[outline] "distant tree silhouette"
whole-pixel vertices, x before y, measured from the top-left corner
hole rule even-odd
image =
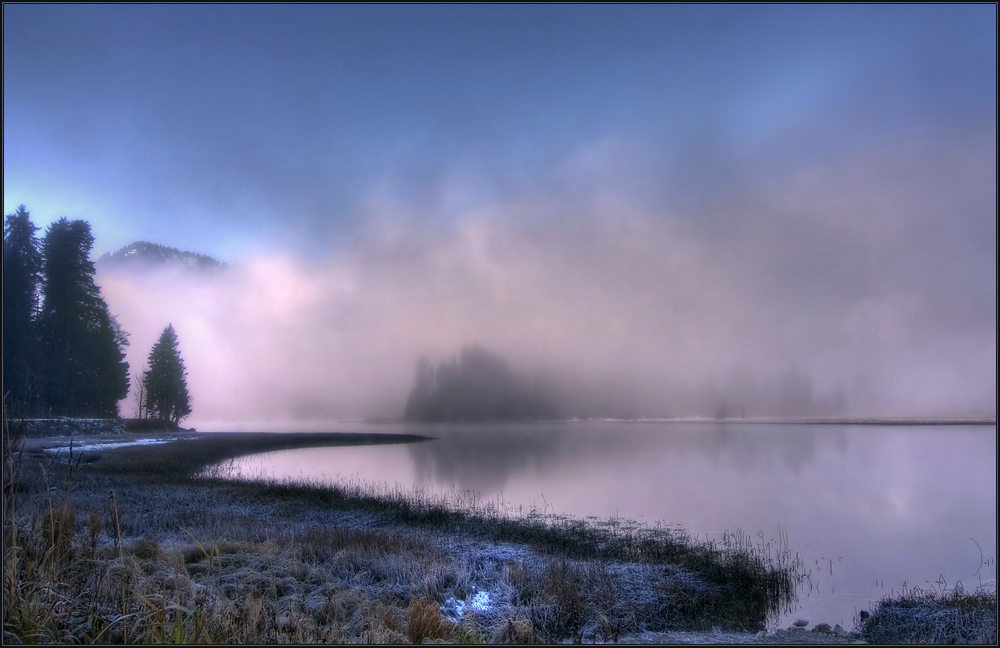
[[[117,416],[117,402],[128,394],[128,367],[123,348],[128,345],[128,337],[111,315],[94,281],[94,265],[89,258],[94,240],[88,223],[82,220],[70,221],[64,218],[49,226],[42,244],[42,306],[37,320],[40,350],[39,372],[42,409],[53,414],[68,415]]]
[[[38,229],[32,222],[24,205],[20,205],[14,213],[5,216],[3,258],[3,390],[10,413],[19,416],[29,412],[33,404],[33,380],[36,346],[34,322],[38,307],[38,286],[41,263],[38,240],[35,233]]]
[[[431,401],[434,397],[434,370],[427,358],[422,356],[417,362],[415,383],[408,398],[404,415],[406,419],[413,420],[425,418],[431,405]]]
[[[136,412],[135,417],[138,419],[148,418],[147,401],[147,396],[144,376],[148,371],[148,366],[144,366],[141,372],[140,379],[136,381],[133,387],[133,398],[136,405]]]
[[[172,325],[168,325],[152,348],[148,358],[149,369],[143,375],[145,394],[145,409],[148,417],[161,419],[176,423],[191,412],[190,399],[186,384],[186,371],[178,349],[178,338]]]
[[[553,419],[559,417],[559,410],[554,401],[537,386],[533,386],[525,379],[512,371],[502,357],[478,345],[464,347],[455,361],[441,363],[434,369],[424,357],[418,362],[415,384],[407,402],[405,419],[415,421],[465,421]]]

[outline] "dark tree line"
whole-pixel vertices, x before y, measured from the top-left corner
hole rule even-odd
[[[8,405],[12,410],[23,412],[28,410],[34,388],[34,369],[33,362],[37,346],[34,334],[34,325],[38,310],[38,285],[41,269],[41,260],[36,233],[38,228],[33,225],[27,212],[22,204],[15,213],[5,216],[3,262],[3,389]]]
[[[456,359],[433,367],[424,357],[418,362],[416,380],[405,409],[405,419],[413,421],[483,421],[542,420],[560,418],[560,411],[554,400],[545,390],[512,371],[503,358],[478,345],[464,347]]]
[[[3,386],[6,405],[12,415],[117,417],[117,401],[128,395],[129,371],[124,352],[129,338],[111,314],[94,281],[94,265],[89,258],[94,241],[87,221],[62,219],[52,224],[40,242],[35,234],[38,229],[31,221],[29,212],[21,205],[16,212],[5,217],[3,273]]]

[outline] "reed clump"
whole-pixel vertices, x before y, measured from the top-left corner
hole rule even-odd
[[[894,595],[887,596],[880,600],[870,615],[858,622],[857,630],[867,642],[881,644],[997,644],[997,594],[983,589],[968,593],[963,587],[958,586],[946,592],[928,591],[916,588]]]

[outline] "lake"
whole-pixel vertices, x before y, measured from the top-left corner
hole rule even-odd
[[[638,422],[617,421],[538,424],[400,425],[337,424],[324,426],[324,431],[409,432],[436,438],[415,444],[299,449],[238,458],[233,467],[239,477],[332,481],[358,480],[441,493],[453,490],[477,492],[483,500],[500,500],[507,506],[579,516],[622,517],[649,523],[677,524],[700,538],[720,539],[725,531],[738,529],[777,548],[784,540],[809,571],[794,609],[777,620],[782,628],[798,618],[851,627],[858,610],[869,610],[876,599],[906,587],[951,588],[960,581],[968,589],[996,585],[997,509],[996,426],[890,426],[787,424]]]

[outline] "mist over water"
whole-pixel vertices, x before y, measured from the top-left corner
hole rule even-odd
[[[221,273],[102,271],[97,278],[113,313],[132,336],[128,359],[136,376],[158,331],[173,322],[188,369],[195,419],[325,419],[401,415],[421,355],[437,362],[454,356],[466,344],[480,344],[506,358],[514,369],[558,393],[569,416],[715,416],[723,406],[730,416],[996,416],[996,277],[995,218],[995,144],[955,138],[927,146],[854,155],[752,183],[752,175],[722,198],[685,208],[631,201],[612,175],[570,199],[553,187],[551,197],[514,195],[447,220],[424,218],[427,207],[373,195],[360,225],[321,258],[308,259],[276,249],[237,260]]]

